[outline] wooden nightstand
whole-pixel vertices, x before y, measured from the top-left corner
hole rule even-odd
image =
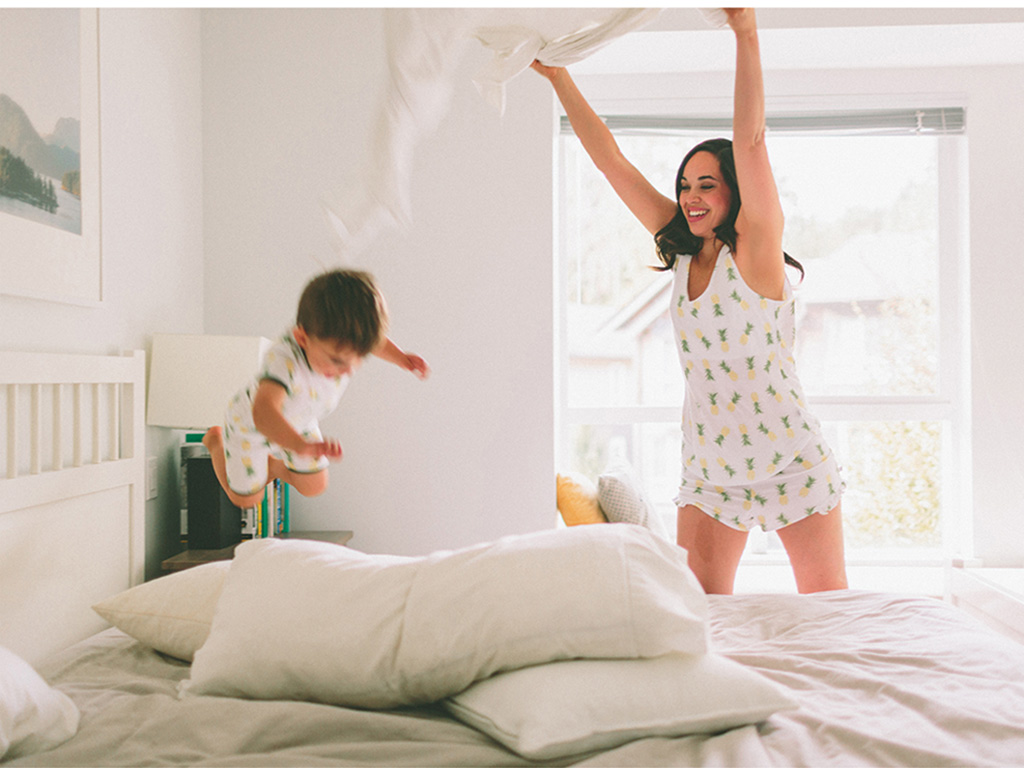
[[[202,564],[232,558],[237,544],[221,549],[212,549],[186,550],[162,561],[161,566],[163,571],[172,572],[184,570]],[[328,542],[344,546],[353,538],[353,532],[348,530],[339,531],[295,531],[285,534],[279,534],[273,538],[288,539],[304,539]]]

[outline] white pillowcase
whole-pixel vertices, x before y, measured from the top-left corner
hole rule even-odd
[[[562,661],[505,673],[477,683],[444,703],[453,715],[526,758],[543,760],[613,747],[642,737],[676,737],[694,733],[713,733],[764,720],[775,712],[797,707],[796,701],[779,685],[736,662],[717,654],[669,655],[656,659]]]
[[[656,657],[672,651],[701,653],[707,648],[706,598],[687,564],[685,551],[633,526],[580,526],[520,536],[418,558],[374,556],[320,542],[270,539],[243,543],[236,550],[207,641],[194,657],[190,680],[182,684],[182,693],[307,700],[351,706],[381,708],[442,699],[498,672],[559,659]]]
[[[675,537],[671,536],[664,523],[647,501],[640,486],[633,477],[630,469],[625,466],[608,470],[598,478],[598,501],[602,511],[610,522],[627,523],[644,526],[665,540],[675,542]]]
[[[0,647],[0,760],[18,757],[54,748],[74,735],[78,729],[80,714],[74,703],[63,693],[53,688],[23,659],[4,647]]]
[[[92,607],[101,617],[122,631],[158,651],[185,661],[191,661],[208,636],[216,607],[231,561],[216,561],[167,575],[142,584],[103,600]]]

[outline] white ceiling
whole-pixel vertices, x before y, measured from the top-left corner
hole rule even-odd
[[[1024,63],[1024,9],[836,9],[758,8],[763,66],[767,69],[884,68],[1000,65]],[[613,74],[728,71],[734,67],[734,48],[729,30],[710,29],[697,10],[692,8],[665,9],[646,29],[627,34],[573,67],[577,74]]]

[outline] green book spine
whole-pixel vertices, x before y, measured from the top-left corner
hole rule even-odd
[[[282,500],[283,512],[283,533],[290,533],[290,510],[289,489],[289,485],[283,482],[282,485],[283,496]]]

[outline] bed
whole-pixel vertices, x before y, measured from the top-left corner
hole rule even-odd
[[[939,599],[862,591],[703,597],[679,566],[678,553],[638,526],[619,524],[529,534],[419,558],[373,556],[319,542],[252,542],[232,560],[141,583],[143,457],[140,402],[145,368],[139,355],[109,357],[110,370],[97,374],[94,360],[0,353],[0,383],[6,386],[7,457],[8,475],[2,482],[0,644],[31,665],[39,710],[58,698],[65,734],[7,754],[4,765],[124,766],[182,764],[255,766],[784,765],[1016,765],[1024,763],[1024,648]],[[96,522],[68,533],[92,551],[87,563],[64,545],[34,564],[66,512]],[[102,432],[98,451],[75,451],[76,431],[54,427],[44,404]],[[69,462],[41,446],[51,436],[68,447]],[[111,627],[92,605],[122,608]],[[107,464],[102,477],[82,481],[80,469]],[[11,459],[24,441],[37,459]],[[347,612],[326,611],[341,595]],[[18,584],[22,600],[13,599],[9,584]],[[455,660],[452,648],[472,652]]]

